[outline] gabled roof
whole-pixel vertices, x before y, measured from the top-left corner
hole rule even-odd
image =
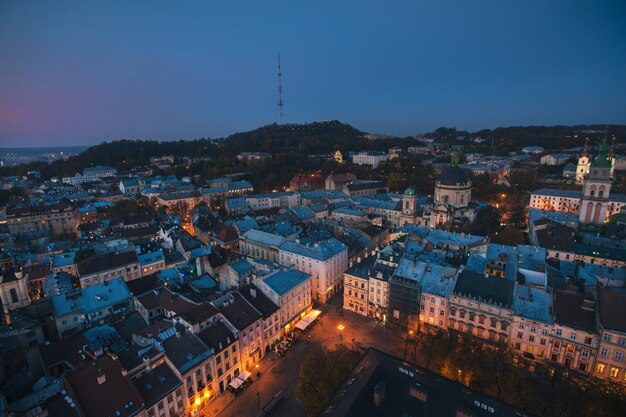
[[[133,251],[126,251],[128,252],[112,253],[106,253],[102,255],[97,255],[89,257],[82,261],[78,265],[78,270],[79,276],[83,276],[108,270],[134,263],[138,263],[138,259],[136,253]]]
[[[622,333],[626,333],[626,293],[615,291],[609,288],[601,287],[598,290],[598,306],[600,322],[604,329],[618,331]]]
[[[144,401],[130,379],[122,373],[122,365],[117,361],[107,356],[101,360],[87,363],[84,367],[68,374],[66,378],[71,392],[85,415],[91,417],[130,417],[135,415],[144,407]]]
[[[474,272],[468,271],[462,271],[458,276],[456,284],[454,288],[454,294],[466,297],[473,297],[482,299],[485,302],[492,304],[498,303],[508,308],[513,308],[513,298],[515,282],[500,278],[495,278]]]
[[[235,328],[241,331],[244,330],[262,317],[261,313],[254,308],[239,292],[233,292],[229,294],[229,300],[226,300],[227,297],[223,297],[213,302],[215,306],[227,319]]]
[[[239,290],[243,297],[259,311],[263,314],[263,318],[266,319],[270,317],[280,309],[277,305],[264,294],[254,285],[250,285],[248,286],[242,286]]]
[[[591,300],[586,299],[585,294],[576,293],[569,291],[565,291],[555,290],[553,302],[554,308],[555,321],[566,326],[592,332],[596,332],[596,318],[595,309]]]

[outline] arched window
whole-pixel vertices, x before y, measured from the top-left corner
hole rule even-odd
[[[11,288],[13,289],[10,289],[10,293],[11,301],[12,303],[16,303],[20,300],[18,300],[17,292],[15,288]]]
[[[585,222],[589,222],[591,219],[591,217],[593,209],[593,204],[592,202],[588,202],[585,217]]]
[[[600,216],[601,208],[602,208],[600,203],[596,203],[595,211],[594,216],[594,223],[598,223],[602,220],[600,220]]]

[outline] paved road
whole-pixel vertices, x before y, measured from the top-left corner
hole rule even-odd
[[[260,363],[261,374],[258,378],[253,374],[254,382],[237,397],[227,392],[210,404],[208,416],[232,417],[239,416],[256,416],[260,409],[279,391],[283,391],[285,399],[272,415],[272,417],[291,417],[305,415],[304,408],[293,396],[297,382],[300,363],[311,343],[319,343],[333,350],[339,343],[357,349],[357,343],[365,348],[373,347],[396,356],[403,357],[406,344],[406,340],[388,329],[380,322],[341,309],[342,295],[338,293],[329,304],[321,307],[323,314],[314,326],[305,333],[303,340],[298,341],[282,359],[273,353],[266,356]],[[343,331],[338,328],[339,324],[343,324]]]

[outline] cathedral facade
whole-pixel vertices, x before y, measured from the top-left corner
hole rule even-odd
[[[582,173],[582,191],[570,191],[546,189],[537,190],[531,193],[529,208],[578,215],[579,222],[600,224],[606,222],[614,214],[620,213],[622,207],[626,206],[626,195],[619,195],[611,194],[611,190],[615,157],[612,145],[610,150],[605,137],[598,149],[598,156],[593,160],[589,157],[586,145],[577,167],[576,180]]]

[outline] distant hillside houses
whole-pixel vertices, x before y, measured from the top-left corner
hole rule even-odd
[[[552,154],[548,154],[541,157],[540,162],[543,165],[563,165],[569,161],[572,157],[572,155],[564,153],[556,153]]]
[[[99,181],[103,178],[112,177],[117,176],[117,169],[111,167],[105,166],[95,166],[97,167],[86,168],[81,171],[83,172],[78,172],[72,175],[62,177],[62,182],[68,184],[75,186],[80,184]]]

